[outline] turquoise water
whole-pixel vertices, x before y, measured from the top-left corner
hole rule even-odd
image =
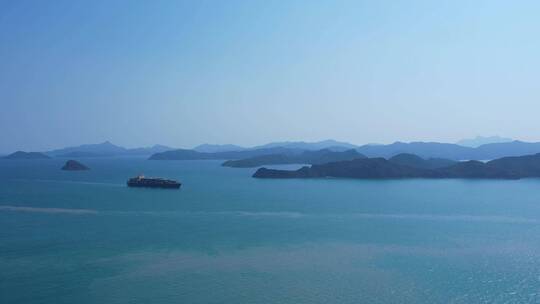
[[[530,179],[515,181],[462,180],[400,180],[384,181],[333,179],[307,180],[257,180],[250,177],[254,169],[221,168],[218,161],[148,161],[138,158],[109,158],[84,160],[92,170],[85,172],[65,172],[60,170],[63,160],[0,161],[0,303],[540,303],[540,180]],[[132,189],[125,187],[126,178],[141,173],[178,179],[183,182],[182,190]]]

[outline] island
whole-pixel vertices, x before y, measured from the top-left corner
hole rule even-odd
[[[326,149],[316,151],[307,151],[297,154],[274,154],[257,156],[238,160],[230,160],[223,163],[221,166],[237,168],[243,168],[258,167],[264,165],[300,164],[321,164],[331,162],[350,160],[367,157],[352,149],[343,152],[333,151]]]
[[[43,153],[39,152],[30,152],[18,151],[3,157],[5,159],[15,160],[19,160],[28,159],[26,160],[32,159],[30,160],[39,159],[50,159],[50,157]]]
[[[89,170],[89,168],[81,163],[77,161],[73,160],[68,160],[65,164],[61,169],[61,170],[70,171],[78,171]]]
[[[219,152],[212,153],[208,152],[202,152],[186,149],[179,149],[157,153],[150,156],[148,160],[213,160],[242,159],[259,156],[275,154],[286,155],[290,154],[301,153],[303,150],[292,149],[280,147],[269,148],[250,150]]]
[[[534,177],[540,177],[540,154],[515,157],[505,157],[487,162],[471,161],[455,162],[447,166],[437,167],[428,163],[444,163],[440,159],[411,162],[407,164],[397,162],[395,159],[373,158],[356,159],[348,161],[341,161],[303,167],[297,170],[280,170],[261,168],[256,171],[253,177],[258,178],[322,178],[329,177],[367,179],[392,179],[415,178],[466,178],[489,179],[516,179]],[[402,161],[404,157],[400,156],[398,160]]]
[[[393,163],[402,165],[416,168],[429,169],[435,169],[439,168],[448,167],[457,163],[458,162],[453,160],[442,158],[429,158],[425,159],[418,156],[414,154],[408,153],[402,153],[389,158],[388,160]]]

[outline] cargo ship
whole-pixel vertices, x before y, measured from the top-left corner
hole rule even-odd
[[[158,188],[179,189],[182,184],[174,180],[170,180],[161,178],[149,178],[141,175],[136,177],[130,178],[127,182],[127,187],[139,187]]]

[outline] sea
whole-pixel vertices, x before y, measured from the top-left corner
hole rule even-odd
[[[0,161],[0,303],[295,303],[540,303],[540,179],[505,180],[425,179],[381,180],[329,179],[257,179],[250,177],[256,169],[224,168],[219,161],[152,161],[139,157],[79,159],[92,170],[76,172],[60,170],[66,159]],[[126,179],[140,174],[182,181],[181,190],[127,188]],[[275,166],[292,169],[298,166]]]

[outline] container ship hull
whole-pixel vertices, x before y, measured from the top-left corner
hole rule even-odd
[[[169,180],[160,178],[147,178],[140,176],[139,177],[131,178],[127,181],[127,187],[155,188],[176,189],[180,189],[181,183],[173,180]]]

